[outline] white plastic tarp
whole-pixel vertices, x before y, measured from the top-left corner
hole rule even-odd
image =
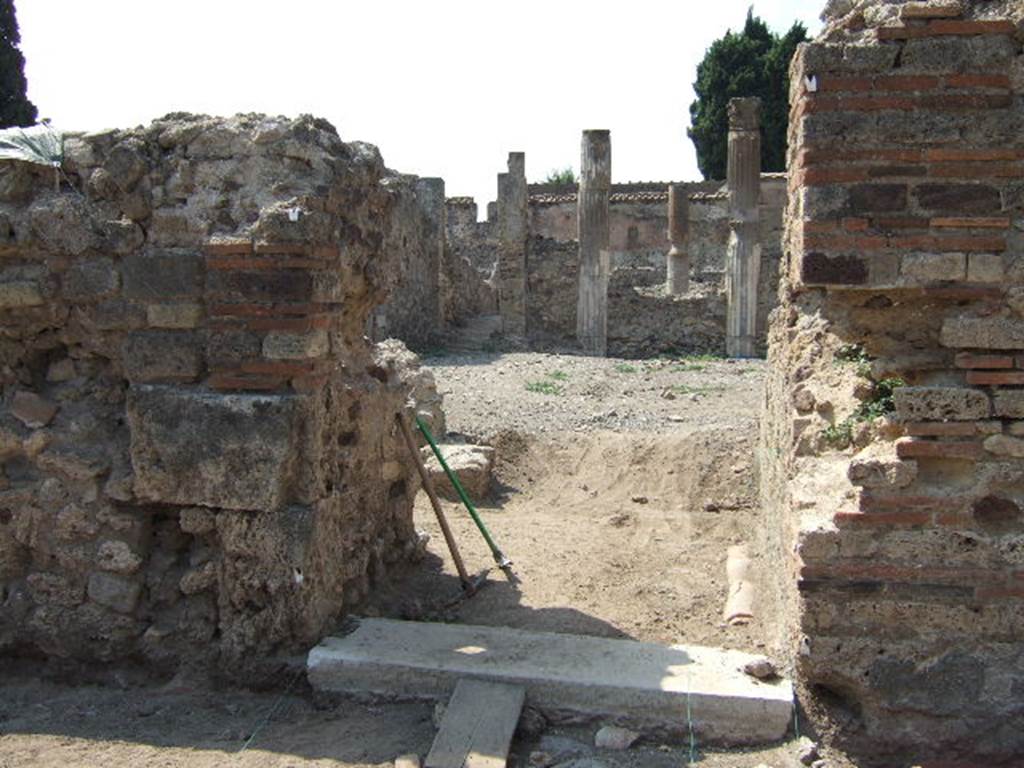
[[[63,159],[63,136],[48,125],[41,124],[23,128],[16,127],[0,130],[0,159],[15,159],[52,167],[59,167]]]

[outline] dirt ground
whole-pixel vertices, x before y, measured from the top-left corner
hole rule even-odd
[[[497,542],[514,562],[515,582],[492,570],[489,585],[470,600],[450,604],[459,594],[458,581],[424,494],[416,507],[417,526],[431,535],[425,559],[403,571],[362,610],[366,615],[508,626],[538,630],[761,650],[766,642],[761,622],[730,628],[720,619],[726,593],[725,564],[727,546],[747,540],[758,519],[752,456],[764,363],[705,360],[623,361],[525,353],[429,359],[445,399],[451,438],[485,442],[496,447],[495,492],[479,506]],[[161,685],[112,671],[99,684],[79,685],[39,677],[46,669],[27,667],[6,671],[0,711],[0,768],[74,766],[384,766],[401,753],[427,753],[434,733],[431,704],[321,703],[309,693],[297,665],[266,685],[270,693]],[[654,735],[621,754],[593,749],[594,723],[540,734],[518,735],[511,764],[527,767],[531,751],[576,743],[576,755],[559,762],[567,768],[666,767],[690,764],[691,750],[684,742],[664,744]],[[787,768],[798,765],[796,741],[770,748],[743,752],[697,749],[698,764],[712,768]],[[445,504],[456,536],[471,571],[494,565],[485,544],[460,506]],[[754,578],[766,566],[754,551]],[[831,756],[830,768],[849,765],[839,756]]]

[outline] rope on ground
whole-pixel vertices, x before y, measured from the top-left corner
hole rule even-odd
[[[247,749],[254,740],[258,734],[270,721],[295,684],[303,674],[304,668],[299,670],[285,689],[279,696],[264,718],[253,730],[249,737],[235,755],[239,755]]]

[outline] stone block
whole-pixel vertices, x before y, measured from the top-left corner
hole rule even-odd
[[[1007,36],[986,35],[975,37],[926,37],[908,40],[904,45],[901,58],[901,71],[905,73],[966,72],[986,72],[1008,65],[1015,57],[1015,48],[1012,39]]]
[[[170,329],[191,329],[197,326],[202,316],[202,309],[199,304],[188,302],[184,303],[162,304],[148,304],[147,309],[147,322],[152,327]]]
[[[27,577],[26,582],[29,594],[34,601],[40,604],[67,607],[73,607],[78,605],[84,600],[85,592],[82,584],[71,581],[64,575],[53,573],[33,573]]]
[[[180,247],[199,246],[206,237],[206,233],[198,223],[193,224],[184,212],[171,209],[158,209],[153,211],[147,234],[149,242],[157,246]]]
[[[968,255],[967,280],[971,282],[1002,282],[1005,278],[1005,271],[1003,257],[999,254],[972,253]]]
[[[23,390],[17,392],[14,396],[11,406],[11,414],[28,427],[37,428],[46,426],[52,421],[59,409],[57,406],[35,393]]]
[[[863,256],[853,255],[838,255],[832,256],[824,253],[813,252],[805,254],[801,262],[801,280],[807,285],[863,285],[867,283],[869,278],[869,268],[867,260]]]
[[[898,49],[892,46],[852,45],[816,42],[807,45],[802,51],[801,63],[807,75],[830,71],[849,72],[887,72],[893,67]]]
[[[144,560],[125,542],[118,540],[112,540],[101,543],[97,553],[97,563],[101,569],[111,572],[126,574],[133,573],[138,570]]]
[[[261,353],[261,341],[258,335],[251,332],[242,330],[211,331],[207,336],[206,351],[207,359],[211,367],[233,364],[245,360],[252,360],[258,358]]]
[[[1024,349],[1024,320],[1017,318],[1010,318],[998,317],[952,317],[944,320],[940,335],[940,342],[943,346],[957,348],[971,348],[997,350],[1013,350]]]
[[[263,356],[270,359],[301,359],[318,358],[326,355],[329,349],[329,338],[327,332],[320,329],[306,333],[269,332],[263,340],[262,349]]]
[[[120,255],[124,255],[137,250],[145,244],[145,234],[140,226],[133,221],[123,220],[107,221],[102,223],[103,241],[102,246],[104,251]],[[123,203],[124,213],[134,219],[145,218],[145,212],[141,211],[128,211],[132,206]],[[146,206],[145,211],[149,211]]]
[[[69,381],[75,378],[76,372],[74,361],[69,358],[65,358],[51,364],[48,368],[46,379],[49,382],[57,383]]]
[[[913,195],[918,208],[930,213],[990,214],[999,213],[1002,209],[1001,193],[998,188],[986,184],[962,183],[928,183],[919,185],[914,188]]]
[[[197,594],[211,589],[216,586],[218,578],[217,565],[212,562],[208,562],[185,573],[179,581],[179,588],[181,592],[187,595]]]
[[[155,502],[192,506],[219,507],[238,510],[272,510],[289,501],[296,464],[301,460],[300,437],[307,411],[305,398],[295,395],[222,394],[154,386],[138,386],[129,391],[128,416],[131,435],[131,458],[136,478],[135,489],[137,496]]]
[[[1003,435],[992,435],[985,439],[983,445],[986,451],[995,455],[1005,457],[1020,458],[1024,458],[1024,439]]]
[[[113,147],[107,155],[103,167],[120,190],[128,191],[148,172],[148,164],[145,154],[145,146],[137,140],[126,140]]]
[[[121,276],[114,263],[114,259],[102,257],[94,259],[80,259],[71,265],[63,277],[63,296],[74,301],[94,301],[111,297],[116,294],[121,286]]]
[[[853,214],[869,213],[890,213],[903,210],[907,207],[908,192],[906,184],[860,184],[850,187],[848,209]]]
[[[58,474],[74,481],[86,481],[105,473],[110,467],[109,459],[102,450],[97,450],[96,446],[83,445],[42,451],[36,458],[36,462],[39,468],[49,473]]]
[[[202,259],[197,251],[168,249],[145,252],[126,257],[122,262],[123,292],[126,297],[131,299],[153,301],[164,301],[174,298],[191,298],[200,295],[202,283]]]
[[[488,446],[452,443],[439,445],[440,450],[451,470],[455,473],[471,500],[478,500],[486,497],[490,489],[494,458],[494,449]],[[459,497],[440,464],[428,446],[421,449],[428,472],[439,495],[457,502]]]
[[[141,594],[141,583],[115,574],[103,572],[95,572],[89,576],[87,593],[90,599],[99,604],[121,613],[130,613],[134,611]]]
[[[999,417],[1008,418],[1024,419],[1024,390],[997,390],[994,394],[994,414]]]
[[[54,529],[58,538],[64,541],[73,541],[93,538],[99,531],[99,525],[84,508],[76,504],[67,504],[57,515]]]
[[[0,283],[0,309],[22,308],[42,305],[44,301],[39,285],[35,281],[19,280]]]
[[[201,372],[202,362],[197,339],[194,334],[182,331],[135,331],[127,337],[122,347],[123,363],[126,375],[132,382],[144,382],[162,380],[189,381],[195,380]]]
[[[918,467],[916,462],[899,460],[894,456],[890,457],[874,456],[855,457],[851,462],[848,469],[848,478],[855,485],[866,488],[902,488],[911,484],[917,477]]]
[[[902,255],[900,276],[905,284],[928,283],[947,281],[961,281],[966,277],[967,259],[965,253],[914,253]]]
[[[97,330],[123,330],[141,327],[145,322],[145,313],[143,308],[135,303],[116,298],[102,301],[87,308],[81,307],[76,311],[83,312],[88,309],[88,318]]]
[[[907,387],[897,388],[893,394],[897,417],[903,421],[943,421],[947,420],[968,421],[987,418],[990,414],[990,400],[985,392],[971,389],[951,387]]]
[[[179,517],[179,525],[182,531],[195,535],[200,535],[212,532],[216,526],[216,517],[212,510],[207,509],[200,507],[194,507],[181,510]]]
[[[313,276],[310,272],[298,270],[268,270],[249,272],[233,270],[213,270],[207,273],[206,290],[208,294],[228,301],[243,302],[278,302],[282,301],[307,302],[312,300],[315,292],[315,285]]]
[[[68,195],[56,195],[39,197],[29,210],[29,216],[32,232],[43,246],[54,253],[76,256],[99,245],[99,236],[88,205],[83,197]]]

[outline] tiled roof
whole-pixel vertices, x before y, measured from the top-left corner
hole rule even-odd
[[[728,200],[730,194],[726,191],[718,191],[720,192],[704,193],[698,193],[690,196],[690,201],[703,202],[711,202],[724,200]]]
[[[609,196],[610,204],[623,203],[666,203],[668,199],[668,191],[656,192],[612,192]],[[567,194],[536,194],[530,196],[529,201],[530,205],[554,205],[566,203],[575,203],[578,197],[574,192]],[[728,192],[697,192],[689,196],[691,201],[704,202],[710,202],[728,199]]]

